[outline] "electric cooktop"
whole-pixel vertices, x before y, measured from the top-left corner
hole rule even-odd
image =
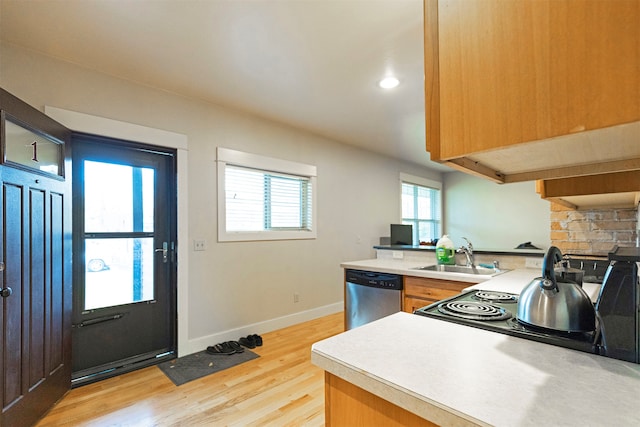
[[[595,332],[585,333],[568,332],[564,333],[543,328],[539,328],[521,323],[516,319],[518,295],[501,292],[477,290],[471,290],[416,310],[414,314],[465,325],[499,333],[590,353],[597,353],[596,339]]]

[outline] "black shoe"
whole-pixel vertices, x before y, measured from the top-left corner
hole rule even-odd
[[[235,353],[240,353],[244,352],[244,349],[238,342],[234,341],[230,341],[224,344],[230,345],[229,346],[230,348],[234,350]]]
[[[245,347],[252,349],[256,347],[256,343],[254,339],[250,334],[249,336],[240,338],[239,343]]]
[[[257,346],[262,346],[263,344],[263,340],[261,336],[256,334],[251,335],[251,338],[252,336],[254,341],[256,345]]]
[[[210,354],[215,354],[215,355],[219,354],[228,355],[234,354],[236,351],[227,343],[220,343],[213,346],[211,346],[207,347],[206,351]]]

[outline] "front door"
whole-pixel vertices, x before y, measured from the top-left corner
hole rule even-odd
[[[0,388],[1,413],[0,426],[28,426],[33,424],[71,388],[71,258],[72,250],[71,227],[71,179],[69,159],[69,131],[59,124],[0,88],[0,132],[2,143],[0,162],[0,232],[0,332],[3,336],[0,351],[0,369],[2,373]]]
[[[176,194],[175,151],[171,150],[86,135],[74,135],[73,167],[76,178],[74,182],[74,255],[73,363],[73,386],[81,385],[175,357],[176,345]]]

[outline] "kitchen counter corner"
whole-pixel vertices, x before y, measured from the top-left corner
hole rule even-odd
[[[316,343],[312,347],[312,362],[326,371],[421,417],[441,425],[537,426],[542,425],[610,425],[623,426],[640,425],[640,408],[637,404],[637,392],[640,388],[640,365],[558,347],[456,324],[404,313],[397,313]]]

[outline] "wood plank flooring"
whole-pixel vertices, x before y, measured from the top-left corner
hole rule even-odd
[[[59,426],[252,426],[276,425],[281,426],[324,426],[324,371],[310,363],[310,348],[313,343],[343,331],[343,313],[341,312],[262,335],[265,345],[254,350],[261,357],[177,387],[155,366],[136,371],[71,390],[37,425],[38,427]]]

